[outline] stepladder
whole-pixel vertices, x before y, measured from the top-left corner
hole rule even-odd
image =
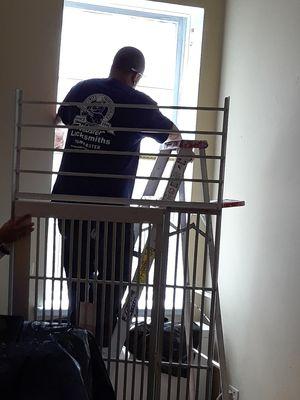
[[[177,153],[171,172],[169,180],[161,200],[166,202],[174,201],[178,195],[179,201],[185,201],[185,188],[182,182],[188,163],[196,159],[201,160],[199,164],[202,178],[203,197],[205,204],[212,204],[210,197],[206,159],[206,149],[208,145],[207,141],[187,140],[167,142],[161,150],[161,157],[158,157],[150,177],[157,178],[161,177],[172,154]],[[136,314],[138,302],[156,256],[155,229],[153,228],[150,232],[143,250],[138,255],[139,261],[132,280],[135,283],[128,292],[119,317],[119,322],[113,332],[111,346],[110,357],[118,357],[127,337],[128,326]],[[216,332],[216,347],[218,351],[218,357],[220,368],[221,385],[224,399],[228,400],[228,385],[226,364],[219,297],[217,293],[214,317],[214,328]],[[205,355],[193,350],[193,336],[191,331],[192,327],[192,320],[190,316],[191,300],[189,293],[185,291],[183,304],[185,332],[188,361],[192,364],[200,364],[202,359]],[[214,236],[210,213],[206,211],[201,220],[206,227],[206,235],[201,232],[196,232],[206,236],[207,241],[210,267],[213,273],[215,255]],[[195,225],[189,221],[182,214],[180,226],[182,241],[182,253],[185,258],[186,246],[186,234],[189,229],[195,229]],[[155,195],[159,182],[158,180],[149,180],[144,192],[143,198],[151,198]],[[189,395],[191,399],[196,398],[197,387],[197,379],[195,373],[190,373]],[[184,284],[187,288],[191,283],[189,268],[187,267]],[[224,207],[241,205],[234,201],[224,201]],[[135,241],[140,233],[135,230]],[[197,149],[199,156],[197,157],[193,151]]]
[[[133,282],[138,283],[138,286],[132,286],[128,294],[119,317],[120,321],[119,327],[118,323],[113,333],[111,345],[112,356],[116,357],[125,342],[128,322],[133,318],[143,287],[139,285],[145,284],[153,262],[155,258],[156,251],[155,234],[155,228],[150,230],[148,239],[139,257],[139,263],[133,278]],[[167,202],[174,201],[179,191],[188,163],[193,160],[193,147],[204,150],[208,145],[207,141],[183,140],[171,141],[166,143],[161,151],[161,156],[158,157],[151,174],[149,178],[161,178],[172,152],[176,151],[177,155],[168,182],[161,200]],[[150,198],[155,195],[160,180],[149,180],[144,192],[143,198]],[[137,238],[139,232],[135,231],[135,241]]]

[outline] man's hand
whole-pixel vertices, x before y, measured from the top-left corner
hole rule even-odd
[[[169,135],[167,139],[167,142],[171,141],[175,141],[182,140],[182,137],[180,133],[178,132],[179,133],[175,133],[169,134]],[[173,124],[172,130],[176,131],[179,129],[174,125]]]
[[[9,244],[31,233],[34,229],[34,225],[31,221],[31,215],[24,215],[26,216],[19,217],[13,220],[12,219],[5,223],[0,229],[0,243]]]

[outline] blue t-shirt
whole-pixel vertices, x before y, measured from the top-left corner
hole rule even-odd
[[[149,133],[118,131],[112,128],[163,129],[170,130],[173,126],[172,122],[157,109],[137,109],[117,108],[114,104],[134,104],[157,105],[150,97],[112,78],[106,79],[92,79],[80,82],[71,89],[64,101],[69,102],[84,102],[84,107],[80,108],[71,106],[61,106],[58,113],[65,125],[81,125],[76,129],[70,129],[68,133],[65,148],[70,149],[139,152],[141,140],[145,137],[151,137],[160,143],[166,141],[168,133]],[[64,153],[60,168],[64,172],[73,172],[124,175],[136,175],[138,163],[138,156],[92,154]],[[107,178],[58,176],[52,192],[58,194],[131,198],[135,180]],[[111,130],[94,130],[92,125],[100,125]],[[104,104],[96,105],[92,104],[96,102]]]

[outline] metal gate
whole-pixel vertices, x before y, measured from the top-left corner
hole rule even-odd
[[[24,120],[24,106],[40,106],[50,103],[22,100],[22,93],[18,91],[14,154],[13,215],[31,214],[36,228],[32,236],[16,243],[11,264],[11,311],[31,320],[42,321],[52,324],[71,323],[93,331],[101,350],[118,399],[198,399],[213,400],[213,372],[221,370],[221,386],[224,400],[228,399],[228,388],[218,292],[218,269],[222,208],[242,203],[223,203],[223,189],[229,100],[220,108],[185,108],[224,113],[223,129],[219,132],[195,131],[182,131],[192,135],[216,135],[221,137],[220,154],[207,154],[203,148],[193,152],[194,163],[199,161],[199,169],[194,169],[193,178],[161,178],[180,181],[180,195],[173,201],[138,199],[131,200],[54,195],[22,189],[22,177],[30,175],[51,176],[55,171],[38,170],[28,166],[30,159],[22,160],[22,153],[54,154],[54,147],[41,147],[23,140],[23,129],[44,131],[55,127],[42,123],[29,123]],[[184,191],[185,182],[198,187],[199,201],[186,201]],[[210,193],[217,193],[217,202],[211,203]],[[215,168],[207,169],[207,162],[213,163]],[[161,177],[151,175],[151,179],[160,181]],[[152,157],[167,157],[164,152]],[[130,296],[138,292],[141,296]],[[210,176],[216,172],[217,178]],[[177,155],[168,155],[176,159]]]

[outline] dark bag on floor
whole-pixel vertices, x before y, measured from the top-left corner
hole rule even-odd
[[[186,364],[187,360],[186,341],[185,328],[179,323],[172,324],[171,322],[164,322],[162,357],[162,361]],[[150,332],[151,325],[143,322],[131,328],[128,343],[128,350],[140,360],[149,360]],[[187,367],[183,365],[180,367],[172,366],[170,367],[165,365],[161,367],[161,371],[165,373],[170,373],[175,376],[187,377]],[[199,341],[199,327],[194,322],[193,327],[193,346],[197,348]]]
[[[0,349],[0,380],[1,394],[5,393],[6,398],[17,400],[63,400],[67,399],[78,400],[115,400],[115,396],[104,364],[98,348],[91,334],[84,330],[74,329],[67,325],[50,326],[46,323],[34,322],[25,324],[19,343],[3,344]]]

